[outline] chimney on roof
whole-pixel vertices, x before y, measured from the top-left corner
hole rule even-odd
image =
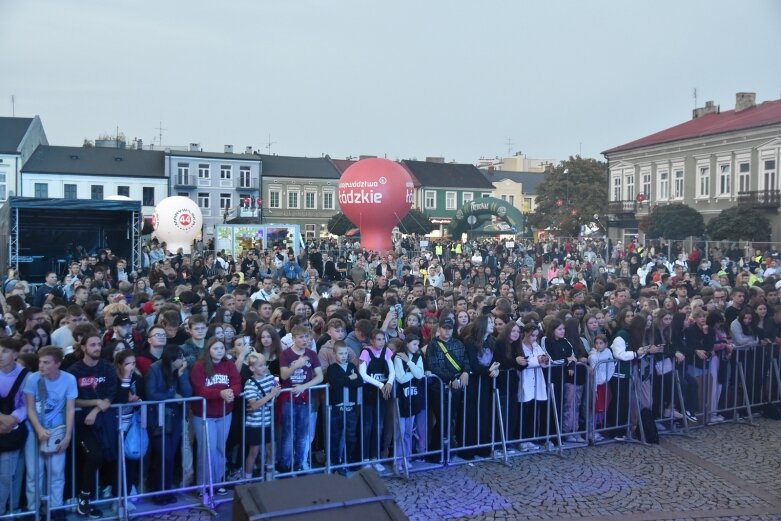
[[[428,162],[444,164],[446,162],[445,161],[444,157],[426,157],[425,161]]]
[[[253,154],[253,147],[251,146],[246,146],[245,150],[245,154]]]
[[[224,153],[233,153],[233,145],[224,145]]]
[[[754,107],[756,104],[756,93],[750,92],[737,92],[736,97],[735,112],[737,113],[750,108]]]
[[[190,143],[189,146],[189,151],[194,152],[199,152],[200,150],[200,144],[198,143]]]
[[[706,101],[705,106],[703,107],[693,109],[693,114],[692,119],[696,119],[705,115],[713,113],[720,113],[720,106],[715,105],[713,101]]]

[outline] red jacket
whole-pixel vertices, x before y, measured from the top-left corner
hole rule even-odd
[[[240,375],[233,361],[225,359],[214,366],[214,374],[211,378],[205,375],[203,360],[198,359],[195,363],[191,371],[190,377],[193,389],[193,396],[198,396],[206,398],[206,417],[211,418],[219,418],[232,412],[233,403],[226,403],[220,395],[221,390],[232,389],[237,401],[242,390]],[[192,404],[193,415],[202,416],[202,402],[195,400]]]

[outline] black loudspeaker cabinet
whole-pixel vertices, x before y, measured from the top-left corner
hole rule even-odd
[[[260,521],[264,520],[287,521],[343,521],[358,520],[362,521],[407,520],[406,516],[389,493],[379,475],[372,469],[363,469],[348,478],[338,475],[326,475],[322,474],[237,486],[235,490],[232,521]]]

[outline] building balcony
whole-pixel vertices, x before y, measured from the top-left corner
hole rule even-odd
[[[617,216],[630,214],[634,215],[636,213],[638,205],[637,201],[633,200],[628,200],[626,201],[612,201],[608,202],[607,213],[610,215],[617,215]]]
[[[174,177],[174,188],[179,189],[193,189],[197,188],[197,180],[195,176],[186,176],[178,175]]]
[[[747,205],[759,209],[776,209],[781,207],[781,190],[761,190],[759,191],[755,191],[739,192],[737,199],[738,204]]]
[[[235,191],[245,193],[255,193],[259,191],[259,187],[257,181],[251,186],[239,186],[235,187]]]

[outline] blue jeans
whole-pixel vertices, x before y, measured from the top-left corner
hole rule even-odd
[[[309,408],[309,404],[293,404],[289,399],[282,404],[282,424],[280,465],[285,470],[291,469],[291,461],[293,470],[300,470],[303,466],[307,443],[309,442],[309,425],[310,421]]]
[[[357,457],[358,434],[357,430],[358,418],[356,405],[347,407],[350,410],[344,411],[342,406],[331,406],[331,433],[330,437],[331,457],[331,464],[336,465],[355,462]]]
[[[13,511],[18,508],[18,496],[14,495],[16,488],[16,482],[21,479],[22,474],[16,475],[18,464],[22,450],[20,449],[0,453],[0,515],[6,514],[6,507],[10,498],[10,510]],[[17,428],[26,429],[26,425],[22,424]]]
[[[208,484],[206,469],[211,470],[211,483],[222,483],[224,479],[224,474],[226,457],[225,450],[232,414],[232,412],[223,417],[207,418],[205,422],[201,416],[193,416],[193,428],[198,447],[196,477],[196,481],[198,485]],[[206,444],[204,429],[208,429],[209,440],[208,447]],[[207,449],[210,455],[210,461],[207,460]]]

